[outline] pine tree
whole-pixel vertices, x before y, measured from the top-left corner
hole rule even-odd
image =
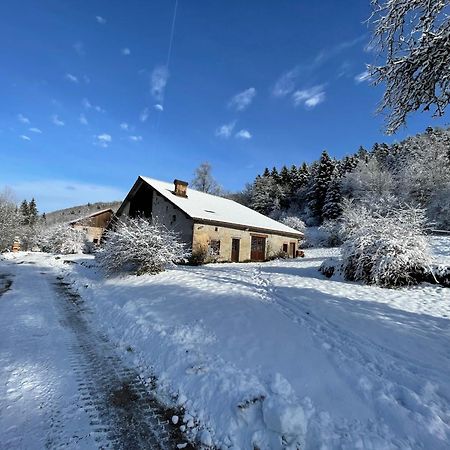
[[[357,159],[367,162],[369,158],[369,152],[362,146],[360,146],[356,154],[355,155]]]
[[[291,177],[290,172],[286,166],[284,165],[281,170],[280,173],[280,180],[281,184],[285,187],[289,187],[291,183]]]
[[[343,199],[340,186],[340,180],[336,171],[335,172],[334,176],[328,187],[322,213],[324,220],[334,220],[338,218],[342,213],[342,209],[341,204]]]
[[[28,205],[28,224],[31,226],[35,225],[38,219],[38,212],[35,200],[36,199],[32,198]]]
[[[280,176],[276,167],[273,167],[270,174],[272,178],[275,182],[275,183],[279,184],[281,180]]]
[[[267,167],[264,169],[263,176],[264,177],[269,177],[271,176],[270,171]]]
[[[318,163],[312,180],[308,194],[308,205],[314,218],[320,223],[323,221],[323,208],[328,187],[332,179],[336,163],[331,159],[326,150],[324,150]]]
[[[29,225],[29,206],[27,200],[23,200],[19,208],[19,212],[21,216],[21,224],[24,225]]]
[[[311,173],[310,169],[307,164],[304,161],[298,171],[299,184],[298,188],[306,186],[307,183]]]
[[[274,199],[272,197],[273,186],[274,182],[270,175],[268,176],[262,176],[258,175],[255,180],[253,184],[251,198],[250,207],[256,211],[266,215],[270,213],[273,206]]]

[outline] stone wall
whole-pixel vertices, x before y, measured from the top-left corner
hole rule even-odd
[[[194,252],[200,246],[205,244],[205,242],[216,241],[220,241],[220,251],[217,257],[217,262],[231,261],[231,253],[232,239],[240,239],[240,244],[239,261],[249,261],[251,258],[251,241],[252,235],[266,237],[266,259],[278,253],[283,250],[283,244],[287,244],[289,250],[290,243],[295,243],[295,250],[298,250],[298,239],[282,236],[276,234],[260,233],[254,233],[249,231],[220,226],[209,225],[194,223],[193,246]]]

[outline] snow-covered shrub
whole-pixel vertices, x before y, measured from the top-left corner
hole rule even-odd
[[[434,193],[432,198],[428,207],[428,213],[429,217],[433,218],[433,226],[439,229],[446,230],[450,230],[450,182],[448,185]]]
[[[289,215],[282,215],[279,220],[283,224],[303,233],[305,231],[306,227],[305,223],[298,217],[297,216]]]
[[[333,257],[331,257],[324,260],[319,268],[319,272],[320,272],[325,276],[330,279],[339,269],[341,264],[340,260],[337,259]]]
[[[341,228],[340,221],[336,220],[328,220],[323,223],[319,228],[322,233],[322,245],[325,247],[335,247],[341,245],[343,242],[341,234]]]
[[[347,208],[352,207],[353,211],[344,210],[342,226],[345,230],[347,238],[342,247],[342,272],[344,277],[349,280],[361,280],[370,284],[375,284],[385,287],[391,287],[414,284],[420,281],[431,262],[431,258],[428,240],[425,233],[426,220],[424,210],[412,208],[397,209],[382,215],[365,207],[348,203]]]
[[[43,230],[37,239],[35,243],[42,251],[57,254],[72,254],[83,253],[86,247],[87,242],[85,233],[83,231],[75,229],[66,224],[61,224]]]
[[[21,218],[19,214],[11,192],[5,190],[4,192],[0,192],[0,252],[10,250],[19,227]]]
[[[184,243],[180,241],[177,233],[166,228],[156,220],[150,221],[141,217],[129,219],[125,221],[118,221],[114,229],[107,231],[104,238],[102,247],[96,255],[99,264],[107,274],[111,274],[131,270],[138,274],[150,273],[155,274],[161,272],[168,266],[186,259],[189,255]]]
[[[302,248],[313,248],[326,246],[329,238],[329,234],[326,230],[321,227],[311,226],[310,228],[309,226],[305,228],[304,234],[304,238],[301,244]]]

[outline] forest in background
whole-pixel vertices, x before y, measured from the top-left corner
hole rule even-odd
[[[341,216],[344,200],[348,199],[372,209],[377,209],[381,213],[389,209],[400,209],[407,206],[425,209],[429,227],[450,230],[450,128],[428,128],[425,132],[391,145],[376,142],[371,149],[359,148],[355,153],[339,159],[331,158],[327,151],[323,151],[319,159],[310,164],[304,163],[299,166],[266,169],[240,193],[229,195],[235,200],[261,213],[278,220],[288,217],[297,217],[304,221],[307,226],[317,226],[329,221],[334,221]]]

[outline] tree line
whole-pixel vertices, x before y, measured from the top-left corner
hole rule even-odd
[[[232,196],[236,200],[261,213],[277,219],[287,216],[295,216],[301,218],[309,226],[320,225],[326,222],[338,219],[342,213],[342,206],[344,199],[352,199],[358,203],[382,209],[401,207],[406,204],[425,209],[428,222],[437,228],[450,229],[450,129],[428,128],[425,132],[393,144],[377,143],[369,150],[361,146],[357,152],[339,159],[331,157],[325,149],[319,159],[309,164],[304,162],[299,166],[266,169],[259,175],[243,191]]]

